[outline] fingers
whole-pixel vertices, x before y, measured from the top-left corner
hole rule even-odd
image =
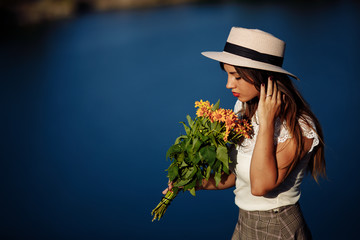
[[[173,182],[169,180],[168,183],[168,189],[171,191],[173,187]]]
[[[280,91],[278,91],[277,94],[277,103],[281,103],[281,95],[282,95]]]
[[[278,87],[276,82],[272,80],[274,79],[270,76],[268,79],[268,88],[267,92],[266,97],[267,98],[273,102],[280,104],[281,102],[281,91],[278,91]]]
[[[277,84],[275,83],[273,83],[273,90],[272,97],[272,101],[275,101],[276,103],[277,97],[277,92],[278,94],[277,88]]]
[[[272,82],[271,77],[272,76],[268,77],[268,82],[266,96],[269,97],[267,96],[272,96],[273,92],[273,80]]]
[[[261,84],[260,91],[260,99],[258,100],[263,101],[264,101],[266,97],[265,89],[265,85],[263,84]]]
[[[271,121],[273,121],[278,115],[281,110],[281,103],[282,93],[278,88],[277,82],[272,78],[274,77],[269,77],[268,80],[267,90],[265,92],[265,88],[264,84],[261,84],[260,93],[259,106],[258,104],[260,123],[265,123]]]
[[[169,181],[168,183],[168,187],[164,190],[163,189],[162,194],[164,194],[164,196],[167,192],[172,190],[173,186],[172,182]]]

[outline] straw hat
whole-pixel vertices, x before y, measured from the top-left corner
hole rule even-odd
[[[283,73],[298,79],[295,75],[282,68],[282,66],[285,48],[285,42],[266,32],[256,29],[249,29],[238,27],[232,27],[223,52],[202,52],[203,55],[209,58],[228,64],[236,66],[245,67],[264,70]]]

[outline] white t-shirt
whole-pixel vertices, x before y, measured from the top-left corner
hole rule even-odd
[[[255,196],[251,194],[250,179],[250,164],[259,128],[256,111],[252,119],[254,134],[251,139],[245,139],[241,145],[238,145],[229,152],[230,158],[232,162],[230,165],[230,169],[236,176],[236,189],[234,190],[235,198],[235,203],[239,208],[250,211],[258,210],[263,211],[272,209],[296,203],[300,197],[300,185],[304,176],[309,160],[312,156],[312,150],[319,142],[316,132],[310,128],[301,120],[299,122],[303,132],[303,136],[313,139],[312,147],[306,155],[299,161],[295,167],[287,177],[280,185],[264,196]],[[281,142],[284,142],[291,137],[286,128],[285,122],[281,123],[279,118],[275,122],[274,144],[276,145]],[[235,113],[239,112],[243,106],[243,102],[237,101],[234,109]],[[307,119],[314,129],[316,128],[310,118]]]

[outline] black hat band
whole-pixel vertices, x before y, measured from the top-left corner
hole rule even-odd
[[[272,55],[261,53],[257,51],[247,48],[240,46],[228,42],[227,41],[223,51],[233,54],[247,58],[257,61],[266,63],[281,67],[282,67],[283,61],[283,57],[280,57]]]

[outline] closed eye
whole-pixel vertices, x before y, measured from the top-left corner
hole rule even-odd
[[[238,74],[237,72],[228,72],[228,74],[232,75],[236,78],[234,79],[239,80],[242,78],[240,76],[236,77],[235,75],[239,75]]]

